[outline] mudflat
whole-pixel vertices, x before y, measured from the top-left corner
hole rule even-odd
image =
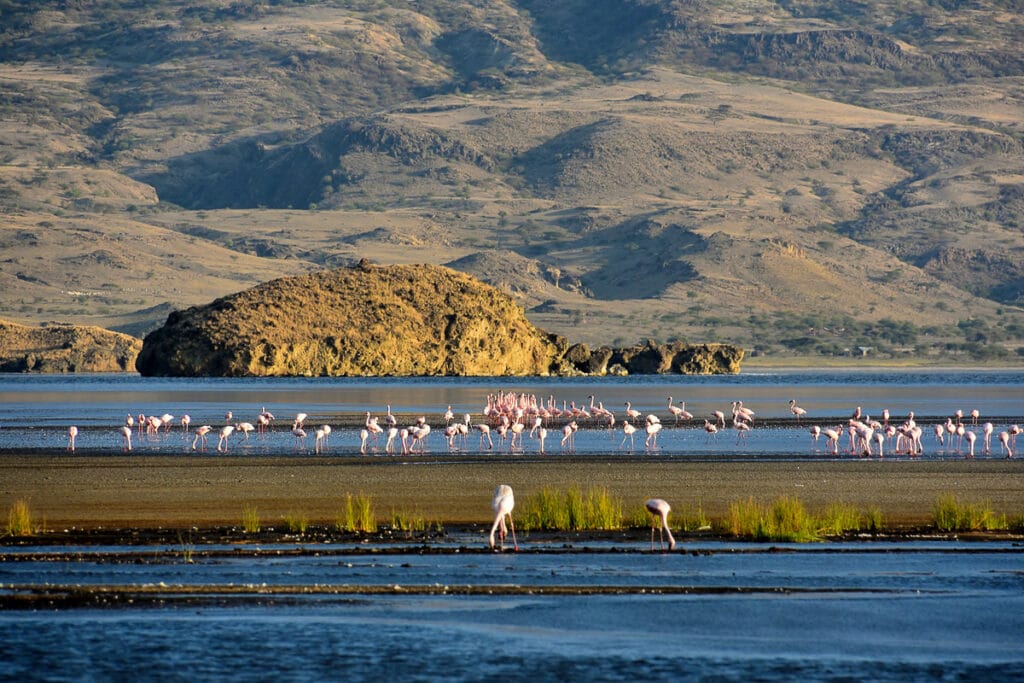
[[[948,491],[964,502],[987,502],[997,513],[1024,514],[1024,464],[1019,460],[942,460],[703,461],[665,460],[649,457],[481,457],[454,462],[444,457],[166,457],[30,455],[5,454],[0,460],[0,504],[7,510],[18,500],[28,501],[34,520],[44,521],[47,529],[183,529],[241,525],[244,507],[254,505],[265,524],[299,513],[312,524],[332,524],[338,519],[347,494],[372,496],[374,512],[383,523],[396,511],[449,525],[486,523],[491,519],[490,500],[496,484],[511,484],[519,501],[547,487],[559,488],[601,486],[624,501],[627,511],[650,497],[663,497],[684,515],[700,507],[710,519],[724,518],[731,502],[750,497],[766,501],[785,495],[796,497],[812,512],[837,501],[865,509],[877,506],[887,527],[927,525],[937,498]]]

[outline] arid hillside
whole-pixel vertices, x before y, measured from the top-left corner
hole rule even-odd
[[[168,314],[278,278],[355,264],[364,257],[380,264],[433,263],[464,271],[515,297],[537,327],[587,344],[623,347],[645,339],[736,343],[754,357],[862,355],[883,359],[1019,363],[1024,355],[1024,10],[1016,0],[964,2],[565,0],[279,2],[157,0],[143,3],[6,0],[0,8],[0,313],[25,325],[52,321],[96,325],[141,336],[164,323]]]

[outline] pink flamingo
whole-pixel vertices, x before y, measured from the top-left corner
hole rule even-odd
[[[212,431],[212,427],[208,425],[199,426],[195,431],[195,437],[192,444],[192,450],[196,450],[197,446],[197,442],[200,442],[202,446],[202,450],[205,451],[207,444],[207,435]]]
[[[244,436],[246,441],[248,441],[250,432],[255,431],[256,427],[252,423],[246,422],[240,422],[235,425],[235,429],[241,432]]]
[[[70,426],[68,429],[69,440],[66,449],[71,452],[75,452],[75,444],[76,438],[78,434],[78,430],[77,426]]]
[[[653,498],[645,501],[645,508],[649,511],[652,516],[651,539],[651,551],[654,551],[653,539],[655,526],[658,526],[660,545],[661,549],[664,550],[664,539],[663,532],[668,536],[669,544],[669,551],[675,548],[675,540],[672,535],[668,523],[668,515],[671,509],[669,505],[665,500],[657,498]]]
[[[515,534],[512,513],[515,504],[513,490],[509,485],[501,484],[495,490],[491,506],[495,516],[489,538],[490,547],[493,551],[495,546],[494,533],[499,532],[500,549],[504,551],[504,541],[508,532],[508,528],[511,528],[515,552],[519,550]],[[506,516],[509,520],[507,527],[505,521]]]
[[[840,435],[839,431],[833,429],[827,428],[822,430],[822,434],[827,438],[827,449],[831,454],[838,455],[838,446]]]
[[[127,452],[132,450],[131,440],[132,434],[132,428],[127,425],[121,427],[120,431],[122,435],[123,449],[126,453]]]
[[[317,429],[315,433],[314,452],[316,454],[320,454],[324,446],[324,444],[327,434],[322,426],[321,428]]]
[[[228,437],[234,432],[235,428],[233,425],[226,425],[219,431],[219,439],[217,449],[218,452],[228,452]]]
[[[562,432],[563,436],[561,440],[561,447],[564,452],[567,448],[570,452],[574,450],[574,435],[578,428],[576,421],[572,420],[562,428]]]
[[[821,434],[821,428],[817,425],[815,425],[810,428],[809,432],[812,440],[812,450],[816,450],[817,443]]]
[[[1001,431],[998,437],[1001,445],[1001,453],[1005,450],[1007,458],[1011,458],[1013,455],[1009,431]]]
[[[478,423],[473,426],[480,432],[480,439],[479,446],[480,450],[483,450],[483,445],[485,438],[487,442],[487,450],[493,450],[493,442],[490,433],[490,426],[484,423]]]
[[[297,451],[301,447],[304,451],[305,445],[306,433],[297,423],[293,426],[292,433],[295,439],[295,447]]]
[[[548,433],[546,428],[540,427],[537,433],[539,442],[539,454],[545,454],[545,448],[544,444]]]
[[[182,428],[183,435],[188,431],[191,420],[190,416],[187,414],[181,416],[180,421]]]
[[[634,450],[634,436],[637,429],[633,424],[627,421],[623,421],[623,438],[620,446],[620,450],[624,445],[627,438],[630,440],[630,451]]]
[[[395,442],[399,434],[399,429],[393,426],[388,428],[385,446],[385,453],[392,454],[395,450]]]
[[[970,411],[971,420],[973,426],[977,426],[980,415],[980,410],[976,408]]]
[[[802,417],[806,415],[807,411],[804,409],[796,405],[795,399],[792,399],[789,401],[790,411],[796,418],[797,424],[799,424]]]
[[[964,437],[966,440],[969,448],[969,452],[967,457],[973,459],[974,457],[974,452],[976,437],[975,433],[972,431],[965,431]]]
[[[640,418],[642,414],[641,411],[631,408],[631,402],[627,401],[625,404],[625,413],[627,418],[635,422]]]
[[[713,436],[717,442],[717,438],[718,428],[717,424],[714,424],[705,419],[704,424],[704,429],[706,433],[706,437],[705,442],[707,444]],[[724,421],[724,415],[723,418]]]
[[[994,426],[991,422],[987,422],[982,426],[982,430],[984,442],[984,446],[983,450],[984,454],[991,454],[991,443],[990,445],[991,436],[994,430]]]
[[[654,421],[648,420],[645,429],[647,436],[645,440],[645,448],[652,449],[657,447],[656,441],[658,433],[659,433],[662,427],[662,426],[655,416]]]

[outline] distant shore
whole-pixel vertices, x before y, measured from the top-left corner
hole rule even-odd
[[[0,506],[8,510],[18,499],[28,502],[35,524],[42,523],[48,531],[110,529],[192,529],[240,526],[245,506],[256,508],[265,525],[279,524],[287,515],[301,515],[312,524],[331,525],[337,520],[347,494],[371,496],[376,515],[382,523],[396,512],[447,525],[486,524],[490,519],[490,494],[499,482],[513,485],[518,501],[545,488],[604,486],[631,510],[653,495],[667,499],[679,515],[692,515],[699,507],[710,519],[724,518],[731,503],[751,497],[766,501],[785,495],[798,498],[812,512],[836,502],[880,510],[886,528],[928,525],[937,497],[949,492],[966,502],[987,502],[994,511],[1012,516],[1024,513],[1024,463],[1020,460],[929,461],[889,460],[771,461],[759,462],[664,460],[647,457],[542,457],[474,456],[457,463],[443,456],[399,457],[309,457],[67,456],[5,455],[0,461]]]

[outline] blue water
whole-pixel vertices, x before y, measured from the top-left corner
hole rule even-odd
[[[294,558],[256,557],[202,556],[189,565],[166,548],[147,558],[117,557],[117,549],[68,549],[66,559],[2,563],[0,577],[8,585],[110,585],[178,588],[155,606],[126,605],[45,612],[0,611],[0,675],[6,680],[106,680],[122,678],[264,680],[316,678],[442,680],[540,679],[621,680],[705,679],[738,680],[845,679],[896,680],[1007,680],[1024,675],[1024,569],[1019,544],[864,543],[812,548],[705,543],[671,554],[535,547],[518,554],[410,553],[376,557],[362,549],[322,548],[322,554]],[[182,598],[180,586],[224,587],[222,596],[194,603]],[[623,588],[622,594],[551,595],[541,590],[552,587]],[[495,587],[494,595],[444,594],[442,586]],[[266,593],[266,587],[311,586],[321,591],[312,595]],[[385,594],[364,595],[345,588],[365,584],[391,587]],[[436,594],[409,595],[411,587],[437,588]],[[690,593],[658,594],[658,588],[689,589]]]
[[[419,553],[420,542],[384,546],[330,544],[270,547],[198,546],[135,548],[0,548],[0,596],[69,585],[155,592],[158,600],[83,607],[0,609],[0,680],[497,680],[1011,680],[1024,680],[1024,545],[1012,542],[849,543],[808,546],[702,543],[661,555],[617,541],[547,547],[524,534],[521,554],[478,553],[479,537],[432,541],[432,553]],[[233,456],[312,451],[312,438],[300,444],[288,432],[293,415],[306,411],[310,428],[370,412],[382,417],[389,404],[404,425],[422,414],[435,429],[426,446],[430,455],[450,452],[440,432],[446,406],[479,422],[487,394],[505,389],[589,406],[590,396],[620,414],[626,401],[665,423],[655,448],[645,450],[640,432],[633,449],[657,457],[823,458],[806,427],[842,425],[856,405],[877,418],[885,407],[897,421],[908,415],[943,417],[977,408],[1001,430],[1024,420],[1024,371],[772,372],[723,377],[391,379],[146,379],[131,375],[0,375],[0,452],[63,451],[71,423],[80,427],[79,453],[120,453],[119,429],[126,414],[191,414],[193,424],[223,425],[225,412],[250,422],[264,405],[283,422],[272,434],[228,441]],[[135,437],[133,453],[141,457],[172,455],[216,456],[216,434],[205,452],[191,450],[191,437],[177,429],[165,435]],[[727,412],[737,399],[756,412],[755,427],[742,442],[732,428],[709,440],[699,425],[713,409]],[[574,441],[577,454],[623,453],[622,433],[583,424]],[[343,427],[333,431],[323,457],[360,457],[357,430]],[[669,395],[697,416],[696,425],[674,427],[666,407]],[[962,458],[963,454],[935,442],[926,429],[925,458]],[[483,452],[473,433],[456,447],[463,458]],[[809,411],[806,422],[798,426],[787,411],[790,398]],[[547,452],[560,454],[558,425],[552,425]],[[445,593],[444,586],[472,586],[483,594]],[[523,453],[537,454],[538,440],[525,438]],[[620,594],[594,594],[595,589],[617,589]],[[777,420],[770,428],[756,424],[765,418]],[[381,443],[368,454],[384,457]]]
[[[389,405],[405,427],[422,415],[435,430],[425,443],[428,453],[446,453],[451,450],[442,435],[443,414],[449,405],[460,420],[467,412],[474,423],[481,422],[487,396],[500,390],[533,394],[543,401],[552,396],[556,404],[590,406],[591,398],[622,417],[626,401],[645,414],[657,414],[665,427],[651,448],[645,448],[645,435],[641,429],[630,442],[619,429],[607,430],[582,420],[572,446],[576,453],[648,452],[665,455],[817,456],[825,446],[810,441],[808,425],[843,427],[855,406],[879,420],[885,408],[897,423],[913,412],[919,417],[944,417],[978,408],[982,423],[992,419],[996,434],[1024,420],[1024,371],[967,371],[935,370],[908,372],[770,372],[729,376],[651,376],[620,378],[380,378],[186,379],[142,378],[136,375],[0,375],[0,451],[64,448],[69,424],[81,430],[76,445],[83,452],[119,452],[123,443],[119,430],[127,415],[174,415],[174,428],[167,434],[133,436],[133,451],[140,455],[192,453],[193,435],[177,424],[183,414],[191,415],[191,429],[204,424],[220,429],[229,410],[234,421],[253,421],[264,406],[276,415],[278,424],[272,434],[246,439],[236,433],[223,445],[236,455],[313,452],[315,429],[336,423],[323,451],[327,455],[359,455],[359,430],[339,428],[337,423],[369,412],[382,419]],[[742,437],[728,428],[709,439],[701,425],[714,409],[730,414],[733,400],[756,412],[754,431]],[[509,445],[497,443],[490,452],[474,432],[454,445],[460,453],[509,452]],[[962,457],[965,449],[937,443],[926,428],[924,442],[928,457]],[[556,454],[570,449],[561,443],[561,422],[550,425],[544,451]],[[669,395],[695,416],[692,422],[675,425],[667,408]],[[298,412],[308,413],[306,440],[298,441],[290,433],[291,421]],[[799,425],[789,411],[790,398],[809,412]],[[786,424],[759,429],[757,419],[787,419]],[[521,451],[539,453],[540,440],[526,438]],[[384,439],[368,443],[368,454],[384,454]],[[976,454],[982,455],[981,427],[968,425],[978,436]],[[219,438],[212,432],[206,453],[215,453]],[[994,438],[991,445],[996,456],[1001,454]]]

